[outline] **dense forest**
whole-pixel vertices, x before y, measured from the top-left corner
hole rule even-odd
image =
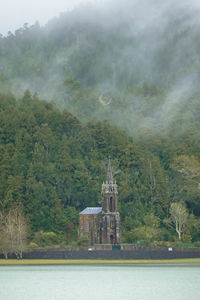
[[[142,5],[126,0],[126,5],[109,6],[105,9],[92,6],[79,7],[50,21],[46,26],[42,27],[37,23],[31,26],[27,24],[13,33],[9,32],[7,36],[0,36],[0,211],[5,212],[18,204],[22,207],[29,226],[29,240],[36,245],[70,243],[77,242],[78,212],[87,206],[99,206],[101,201],[101,185],[105,177],[105,173],[108,156],[112,158],[113,169],[118,185],[123,242],[150,243],[176,241],[177,236],[171,215],[171,203],[181,203],[187,212],[187,219],[183,229],[182,242],[198,244],[200,236],[200,105],[199,71],[200,53],[200,12],[193,8],[178,4],[171,6],[170,0],[163,4],[156,1],[142,1]]]
[[[199,186],[200,164],[193,154],[189,155],[187,147],[183,148],[183,144],[172,145],[168,138],[152,136],[150,140],[135,141],[123,131],[105,121],[92,121],[83,123],[68,111],[59,111],[54,104],[39,100],[36,95],[32,95],[27,90],[23,98],[17,100],[11,95],[0,95],[0,125],[1,133],[0,156],[0,199],[1,211],[9,210],[14,205],[18,204],[22,205],[30,226],[30,238],[41,241],[41,231],[54,233],[53,239],[57,242],[61,241],[70,242],[77,239],[78,212],[87,206],[99,206],[101,202],[101,184],[105,179],[108,156],[112,156],[113,171],[119,187],[119,200],[124,242],[134,242],[138,240],[142,240],[150,242],[155,240],[172,241],[176,239],[175,230],[169,226],[167,220],[170,216],[170,203],[175,202],[186,203],[189,214],[183,240],[189,242],[198,241],[200,221],[199,198]]]

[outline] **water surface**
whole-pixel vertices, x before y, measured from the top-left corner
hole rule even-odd
[[[124,300],[128,299],[133,300],[196,300],[200,300],[200,265],[195,265],[127,265],[105,265],[97,266],[93,265],[77,266],[5,266],[0,266],[0,299],[3,300],[80,300],[120,300]]]

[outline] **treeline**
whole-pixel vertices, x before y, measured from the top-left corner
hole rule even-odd
[[[0,95],[0,211],[5,215],[16,206],[21,206],[29,227],[29,240],[35,246],[43,246],[53,244],[68,244],[77,241],[78,215],[81,210],[88,206],[101,206],[101,184],[105,179],[108,156],[112,157],[113,173],[119,187],[119,206],[122,223],[122,238],[124,242],[154,243],[154,241],[177,241],[176,232],[173,226],[174,222],[171,213],[171,203],[181,203],[185,208],[187,219],[181,230],[181,237],[184,242],[198,242],[200,235],[200,211],[199,200],[200,168],[199,157],[194,155],[180,142],[173,143],[172,139],[157,135],[148,134],[148,138],[136,141],[131,138],[123,131],[105,121],[92,121],[84,123],[66,110],[60,111],[54,104],[39,100],[37,96],[26,91],[22,99],[16,100],[12,94]]]

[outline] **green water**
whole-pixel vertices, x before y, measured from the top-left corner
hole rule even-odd
[[[142,265],[104,266],[66,266],[0,266],[0,300],[81,300],[88,300],[93,299],[98,300],[117,299],[123,300],[127,299],[134,300],[179,300],[200,300],[200,265],[150,265],[146,266]]]

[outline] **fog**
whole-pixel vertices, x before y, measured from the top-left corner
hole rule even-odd
[[[168,128],[174,121],[180,108],[185,106],[192,95],[199,92],[200,38],[200,2],[193,0],[166,1],[150,0],[129,0],[89,1],[80,1],[44,1],[40,3],[35,1],[23,6],[23,1],[16,2],[19,6],[11,11],[9,25],[5,17],[9,10],[8,6],[9,2],[3,6],[1,22],[1,28],[21,26],[26,22],[34,24],[37,19],[44,26],[27,30],[28,34],[24,30],[24,35],[29,43],[32,43],[33,53],[31,57],[33,64],[29,67],[25,62],[23,71],[20,64],[8,75],[8,70],[12,70],[12,64],[17,65],[14,57],[14,64],[10,58],[14,55],[8,53],[6,59],[0,57],[0,72],[11,78],[13,85],[23,91],[28,88],[33,92],[38,92],[40,96],[46,99],[55,101],[60,108],[67,108],[80,117],[87,119],[93,118],[102,119],[106,118],[130,131],[145,126],[162,130]],[[74,96],[63,86],[63,82],[69,77],[80,83],[81,90],[79,99],[76,92]],[[30,62],[30,53],[20,49],[18,55],[22,61]],[[20,15],[21,25],[17,25],[16,21]],[[35,40],[38,44],[35,49]],[[40,71],[43,66],[44,72]],[[86,94],[84,88],[88,89]]]
[[[10,31],[14,32],[16,30],[21,27],[24,23],[33,24],[37,21],[42,25],[46,24],[49,20],[63,12],[70,11],[74,8],[79,5],[83,5],[86,3],[91,3],[98,2],[98,0],[39,0],[8,0],[3,2],[1,5],[0,14],[0,34],[6,35]]]

